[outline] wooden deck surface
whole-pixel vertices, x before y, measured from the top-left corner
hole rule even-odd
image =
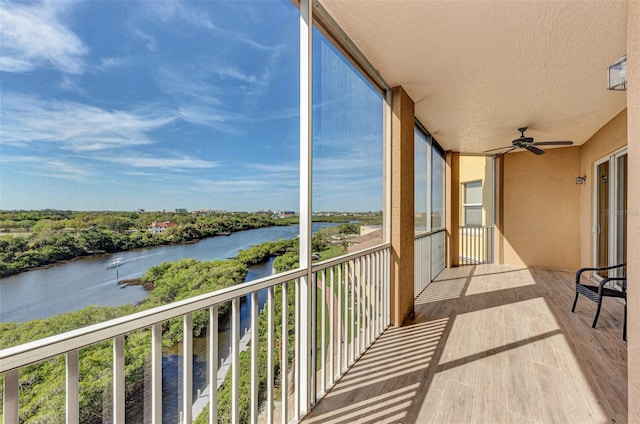
[[[616,299],[605,298],[597,329],[590,328],[596,304],[581,296],[575,313],[570,312],[574,294],[574,273],[493,265],[481,265],[447,269],[415,300],[415,317],[405,326],[387,330],[302,422],[307,423],[553,423],[625,423],[627,419],[627,378],[626,345],[622,340],[623,305]]]

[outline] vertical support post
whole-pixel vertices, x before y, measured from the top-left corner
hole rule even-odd
[[[66,353],[66,424],[75,424],[79,423],[79,353],[77,349]]]
[[[217,424],[218,420],[217,415],[217,386],[218,364],[219,359],[218,356],[218,305],[212,305],[209,310],[209,332],[208,336],[209,362],[209,424]]]
[[[460,154],[457,152],[447,152],[446,157],[445,184],[445,192],[450,194],[446,199],[445,214],[447,218],[445,223],[449,241],[446,250],[446,266],[448,267],[460,265],[460,176]],[[473,242],[469,240],[465,240],[464,253],[468,256],[473,254]],[[465,236],[469,238],[469,232]]]
[[[191,313],[188,313],[183,316],[183,411],[184,423],[191,424],[192,420],[192,413],[193,375],[192,369],[193,367],[193,321]]]
[[[391,321],[393,325],[400,326],[407,317],[413,313],[414,301],[414,154],[414,103],[402,87],[394,87],[392,92],[391,151],[391,248],[392,253],[391,270]]]
[[[307,268],[307,274],[299,279],[300,298],[295,310],[299,312],[300,321],[296,324],[301,328],[301,336],[296,347],[299,374],[297,378],[300,383],[296,388],[300,401],[295,403],[301,408],[296,408],[296,420],[305,415],[310,410],[311,400],[311,366],[310,362],[311,354],[311,340],[315,337],[316,329],[311,327],[310,312],[311,289],[312,278],[311,263],[312,229],[312,123],[313,97],[312,82],[313,8],[310,0],[300,0],[300,7],[300,250],[300,268]]]
[[[155,323],[151,329],[152,336],[151,369],[151,407],[152,423],[158,423],[162,422],[162,323]]]
[[[125,422],[125,359],[124,357],[125,341],[124,335],[118,335],[113,340],[113,423],[121,423]]]

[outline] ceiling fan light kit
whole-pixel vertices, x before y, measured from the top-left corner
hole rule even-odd
[[[505,149],[509,149],[496,155],[496,159],[516,149],[523,149],[535,154],[536,155],[541,155],[545,153],[545,151],[535,146],[568,146],[574,143],[571,141],[549,141],[535,142],[532,137],[526,137],[524,133],[529,127],[522,127],[517,129],[522,134],[519,138],[513,140],[511,145],[485,151],[483,152],[486,153]]]

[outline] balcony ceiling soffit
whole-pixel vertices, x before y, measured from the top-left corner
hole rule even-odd
[[[445,149],[469,153],[477,153],[509,144],[518,135],[516,128],[529,126],[527,135],[539,140],[571,140],[578,145],[584,143],[601,127],[626,107],[626,93],[606,91],[606,68],[626,51],[627,5],[624,1],[589,2],[563,1],[513,1],[321,0],[322,4],[391,86],[402,85],[416,103],[416,116],[430,130]]]

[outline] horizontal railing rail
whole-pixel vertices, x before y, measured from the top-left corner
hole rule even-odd
[[[193,373],[191,361],[186,358],[193,358],[193,315],[199,311],[208,311],[208,386],[205,391],[209,406],[210,422],[217,422],[217,389],[228,369],[231,373],[231,423],[240,420],[240,354],[243,349],[251,349],[251,391],[250,422],[257,422],[260,408],[266,410],[266,422],[274,422],[275,394],[274,387],[278,379],[274,374],[276,357],[280,360],[280,421],[299,420],[329,389],[389,325],[389,288],[390,248],[388,243],[314,264],[309,269],[297,269],[89,326],[6,349],[0,350],[0,374],[3,378],[3,418],[5,424],[17,424],[19,420],[20,370],[28,366],[64,355],[66,380],[66,418],[68,423],[79,423],[79,390],[81,349],[105,342],[111,342],[113,353],[110,422],[124,422],[126,409],[125,390],[125,355],[128,335],[140,331],[151,331],[150,404],[150,422],[162,422],[162,379],[163,323],[177,319],[182,320],[182,400],[179,422],[190,423],[204,408],[199,398],[195,405],[188,394],[193,392]],[[227,367],[218,369],[218,310],[218,305],[230,303],[231,344]],[[240,331],[240,298],[250,297],[251,329],[243,336]],[[303,358],[298,344],[304,336],[309,338],[312,349],[308,361]],[[259,317],[264,313],[268,322],[266,340],[258,342]],[[280,323],[275,317],[274,309],[274,288],[282,295]],[[258,365],[259,343],[264,343],[268,352],[267,363]],[[267,290],[267,299],[263,311],[259,312],[258,293]],[[268,373],[267,382],[258,382],[258,369],[266,366]],[[266,387],[266,397],[261,408],[258,399],[258,387]],[[304,300],[302,285],[310,275],[309,298]],[[289,327],[293,321],[295,329],[295,340],[291,346]],[[310,321],[310,333],[299,326]],[[299,368],[304,363],[309,363],[308,371]],[[301,394],[301,387],[306,387],[307,396]],[[277,346],[275,334],[282,334]],[[296,295],[293,304],[290,295]]]

